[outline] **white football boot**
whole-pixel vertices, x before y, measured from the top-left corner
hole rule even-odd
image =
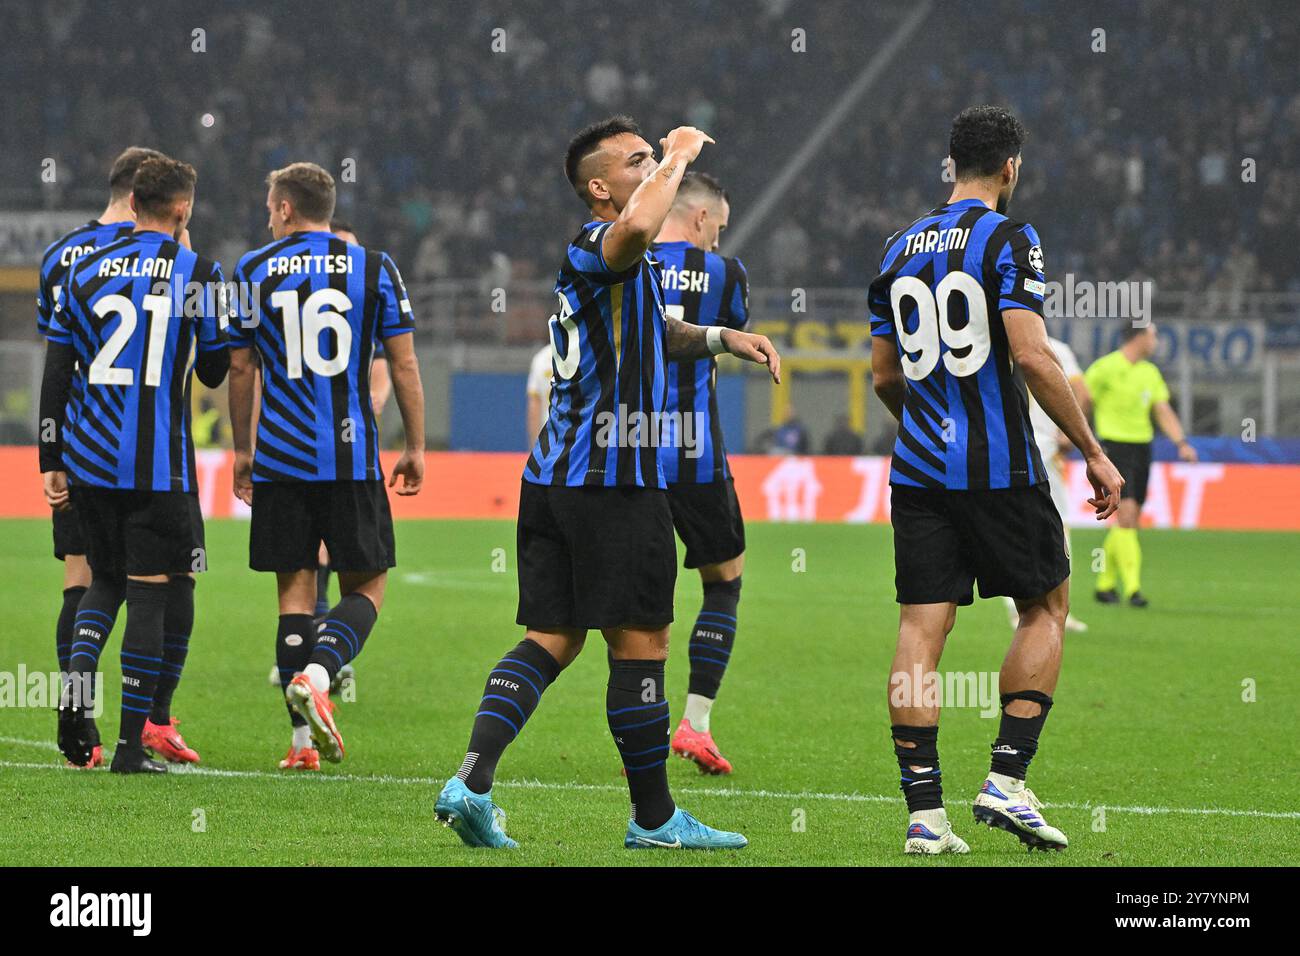
[[[1064,850],[1068,845],[1068,839],[1061,831],[1047,824],[1040,812],[1044,805],[1023,782],[1002,774],[990,773],[974,803],[973,811],[976,821],[1013,834],[1032,851],[1036,849],[1049,850]]]
[[[964,854],[969,853],[969,845],[954,833],[943,808],[933,810],[916,811],[910,815],[904,847],[904,854],[936,855],[945,853]]]

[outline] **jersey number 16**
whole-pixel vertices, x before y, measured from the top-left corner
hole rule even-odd
[[[325,288],[311,293],[300,305],[298,291],[286,290],[274,292],[270,297],[270,305],[282,313],[285,342],[287,375],[289,379],[302,379],[304,361],[312,372],[323,377],[332,377],[346,369],[352,346],[352,327],[341,313],[352,310],[352,302],[341,289]],[[337,347],[335,355],[328,360],[323,357],[320,350],[320,333],[326,329],[334,331]]]

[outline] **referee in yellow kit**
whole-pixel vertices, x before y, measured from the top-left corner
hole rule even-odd
[[[1122,334],[1120,348],[1096,360],[1083,375],[1092,398],[1096,434],[1125,481],[1117,516],[1104,541],[1104,564],[1097,580],[1096,600],[1113,605],[1125,598],[1132,607],[1147,607],[1148,601],[1140,592],[1141,552],[1137,536],[1142,506],[1145,500],[1152,454],[1153,419],[1177,447],[1180,460],[1193,462],[1198,459],[1169,401],[1169,390],[1157,366],[1149,360],[1158,346],[1154,323],[1142,328],[1127,328]]]

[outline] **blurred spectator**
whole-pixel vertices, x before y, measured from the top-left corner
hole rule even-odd
[[[761,453],[787,455],[805,455],[809,453],[810,447],[809,438],[805,427],[798,417],[794,408],[790,407],[785,420],[782,424],[765,432],[760,438]]]
[[[853,456],[865,454],[865,443],[862,435],[852,429],[849,424],[848,415],[841,414],[837,416],[833,429],[826,437],[824,445],[824,455],[838,455]]]

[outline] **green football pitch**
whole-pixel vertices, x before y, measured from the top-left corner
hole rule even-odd
[[[247,524],[214,520],[208,527],[210,571],[200,578],[191,654],[173,709],[202,766],[148,779],[64,769],[54,746],[55,716],[48,707],[0,707],[0,864],[805,865],[1295,865],[1300,859],[1296,731],[1300,724],[1300,655],[1296,651],[1294,575],[1300,536],[1262,533],[1144,532],[1146,610],[1095,606],[1085,563],[1101,532],[1074,533],[1076,608],[1091,630],[1067,637],[1064,670],[1030,782],[1072,842],[1066,854],[1028,854],[1007,834],[973,826],[968,806],[983,778],[997,722],[976,704],[945,710],[940,741],[949,815],[973,849],[968,857],[918,860],[901,856],[905,817],[888,731],[885,690],[896,625],[888,527],[752,523],[736,649],[714,713],[714,735],[737,769],[729,778],[706,777],[674,758],[668,774],[678,803],[708,822],[747,833],[751,846],[731,854],[629,853],[621,848],[629,801],[603,714],[606,664],[598,635],[554,687],[500,765],[495,793],[522,848],[514,853],[470,850],[432,818],[433,801],[443,780],[458,768],[487,670],[521,635],[514,618],[513,524],[506,522],[405,522],[398,527],[399,560],[378,625],[357,665],[356,699],[338,710],[349,756],[318,774],[294,775],[275,769],[289,739],[284,708],[269,683],[276,619],[273,579],[246,570]],[[46,521],[0,521],[0,577],[5,610],[0,632],[0,672],[51,671],[61,576]],[[963,608],[943,662],[944,672],[996,672],[1011,634],[1000,602]],[[682,572],[668,678],[674,715],[679,718],[687,681],[686,640],[701,594],[697,575]],[[121,617],[104,658],[108,709],[100,724],[107,741],[115,732]]]

